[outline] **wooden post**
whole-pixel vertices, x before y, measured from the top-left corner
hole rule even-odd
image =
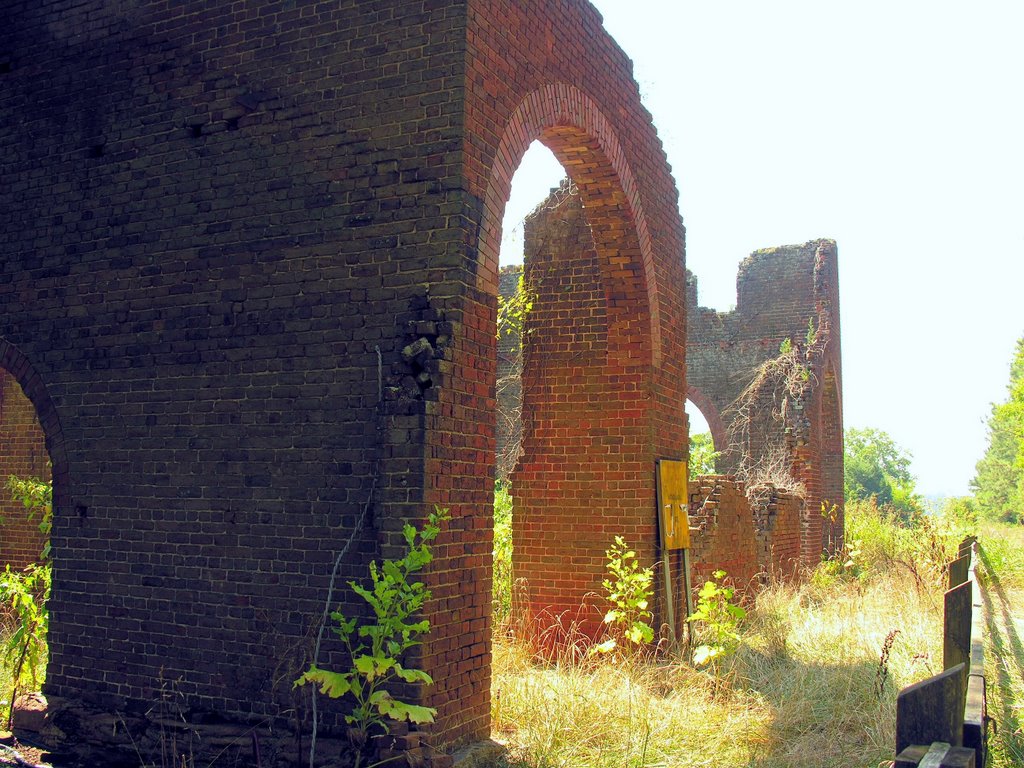
[[[965,665],[965,678],[962,685],[966,686],[966,675],[970,673],[973,583],[966,581],[944,593],[944,637],[943,650],[944,670],[960,665]]]
[[[901,753],[906,747],[916,744],[929,744],[935,741],[946,742],[954,746],[962,746],[965,702],[966,694],[964,686],[965,664],[959,664],[954,667],[917,684],[908,687],[899,693],[897,699],[896,738],[896,754]]]
[[[967,581],[971,558],[969,554],[957,558],[949,563],[948,578],[948,589],[952,589],[957,586]]]

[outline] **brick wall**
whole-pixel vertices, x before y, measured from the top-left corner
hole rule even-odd
[[[585,634],[597,634],[603,614],[595,608],[579,610],[599,588],[606,568],[605,552],[617,535],[649,552],[653,549],[651,526],[654,512],[646,487],[651,475],[649,439],[643,420],[645,367],[641,355],[630,356],[631,349],[644,347],[645,338],[623,327],[615,328],[609,316],[606,285],[579,194],[562,198],[558,209],[545,208],[526,222],[525,282],[537,297],[526,319],[523,370],[523,455],[511,477],[516,518],[514,526],[514,577],[525,584],[530,610],[544,630],[564,616]]]
[[[802,560],[809,565],[817,563],[823,550],[833,551],[842,541],[842,434],[840,334],[836,244],[830,240],[816,240],[805,244],[758,250],[740,264],[737,279],[737,304],[734,311],[720,312],[699,306],[696,279],[688,274],[687,289],[688,332],[687,349],[689,397],[708,418],[717,449],[725,451],[718,466],[721,471],[730,472],[759,461],[760,455],[772,452],[773,447],[785,456],[795,480],[803,486],[806,501],[802,525]],[[790,339],[808,373],[806,383],[797,394],[764,390],[743,435],[735,431],[740,419],[735,403],[762,363],[778,355],[783,340]],[[836,526],[822,526],[821,504],[826,501],[839,507]],[[816,338],[808,345],[808,323],[813,320]]]
[[[49,481],[51,476],[43,432],[34,408],[15,378],[5,370],[0,369],[0,521],[0,569],[7,565],[17,570],[37,561],[45,543],[38,527],[38,515],[30,522],[26,509],[21,502],[13,499],[7,489],[8,478],[13,475],[23,479],[34,478]]]
[[[401,524],[440,503],[454,516],[439,542],[430,578],[432,634],[416,658],[437,683],[408,695],[440,709],[433,742],[484,737],[489,731],[491,501],[494,472],[495,304],[500,221],[512,173],[533,138],[547,142],[573,176],[588,209],[615,344],[609,361],[639,377],[647,399],[637,427],[648,472],[621,493],[653,549],[653,459],[685,452],[679,405],[685,392],[682,295],[683,236],[672,177],[625,57],[586,1],[562,0],[537,6],[467,0],[200,3],[14,0],[0,29],[0,251],[0,359],[37,408],[53,466],[55,504],[49,695],[112,710],[146,712],[168,679],[192,713],[279,723],[307,705],[291,693],[290,679],[309,660],[310,628],[319,614],[336,552],[351,542],[339,581],[361,577],[371,557],[395,555]],[[321,665],[345,663],[336,644],[326,643]],[[338,725],[344,708],[327,702],[326,726]],[[339,607],[352,614],[361,608],[343,589]]]
[[[766,578],[792,578],[797,572],[800,563],[802,499],[797,496],[769,488],[754,501],[748,500],[745,484],[723,474],[697,477],[690,485],[691,577],[695,591],[717,570],[726,570],[730,582],[743,592],[761,583]]]
[[[627,461],[648,467],[644,476],[635,474],[617,490],[645,558],[652,562],[656,543],[653,460],[659,456],[680,457],[686,449],[679,404],[686,392],[683,341],[672,334],[686,324],[681,295],[673,288],[684,280],[682,227],[678,215],[678,195],[648,113],[642,107],[629,59],[602,30],[598,13],[586,2],[563,0],[540,4],[519,4],[490,0],[469,4],[465,133],[465,175],[468,190],[480,204],[472,220],[480,237],[469,241],[471,282],[465,286],[460,321],[465,332],[455,341],[451,386],[441,390],[437,410],[428,413],[428,451],[451,458],[444,472],[434,471],[428,459],[428,498],[483,514],[492,502],[494,431],[480,431],[482,422],[493,423],[494,390],[486,384],[494,378],[494,296],[497,291],[501,218],[514,172],[531,141],[540,140],[555,154],[574,182],[587,213],[602,284],[610,344],[607,363],[641,377],[647,398],[636,429],[644,434],[641,454],[628,456]],[[490,569],[480,569],[470,621],[473,652],[458,663],[485,708],[489,695]],[[487,563],[491,549],[489,521],[481,516],[464,540],[477,565]],[[436,685],[430,699],[445,704],[453,696]],[[457,574],[451,589],[466,590],[466,580]],[[595,554],[583,546],[575,556],[592,560]],[[600,574],[591,571],[589,580],[599,586]],[[573,503],[567,493],[558,502]],[[451,415],[442,425],[435,417]],[[589,526],[593,517],[578,522]]]
[[[465,75],[465,7],[459,2],[288,4],[255,1],[227,4],[8,2],[0,47],[9,64],[0,76],[3,187],[0,191],[0,324],[5,342],[27,362],[17,380],[36,379],[52,401],[67,459],[62,476],[55,464],[54,581],[47,693],[112,709],[145,711],[165,680],[174,680],[188,709],[246,720],[278,717],[306,701],[292,699],[290,675],[309,660],[311,626],[320,613],[335,553],[354,538],[338,580],[361,577],[371,556],[391,553],[401,519],[424,515],[424,418],[437,356],[405,360],[401,350],[421,337],[440,349],[452,334],[427,287],[464,258],[461,104]],[[326,642],[322,665],[343,664],[337,644]],[[337,602],[348,613],[362,610],[343,589]],[[326,703],[328,726],[340,719],[340,707]]]

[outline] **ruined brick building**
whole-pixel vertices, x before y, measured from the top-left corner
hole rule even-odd
[[[6,3],[0,46],[0,365],[34,407],[55,489],[48,695],[69,747],[126,737],[108,725],[114,712],[139,740],[170,680],[194,727],[208,727],[243,760],[254,728],[265,738],[308,726],[308,709],[290,683],[306,663],[336,554],[347,550],[338,578],[360,578],[371,558],[395,554],[402,521],[422,519],[435,504],[452,509],[429,575],[431,634],[415,660],[437,682],[408,692],[412,699],[439,708],[428,739],[435,747],[489,735],[491,509],[494,466],[495,317],[501,218],[512,174],[532,140],[544,141],[574,178],[593,234],[594,298],[607,331],[594,347],[602,374],[551,384],[595,412],[591,453],[611,490],[585,512],[607,523],[568,529],[568,516],[536,531],[548,557],[570,557],[576,578],[565,600],[592,589],[610,530],[627,534],[649,562],[656,553],[653,461],[686,453],[682,402],[686,397],[683,232],[669,168],[625,57],[584,0],[521,4],[482,0],[164,2],[160,0],[16,0]],[[539,499],[577,509],[572,466],[552,453],[550,463],[529,468]],[[546,426],[555,441],[566,437],[563,414],[553,410]],[[320,665],[342,664],[338,647],[327,644]],[[338,725],[342,708],[328,706],[324,728]],[[348,614],[361,610],[347,590],[339,600]],[[621,420],[596,410],[613,399]]]
[[[741,588],[764,574],[793,574],[801,563],[811,565],[841,545],[843,522],[841,379],[836,245],[830,240],[756,251],[741,264],[737,279],[738,307],[725,313],[699,306],[696,279],[688,274],[686,293],[687,396],[705,414],[720,456],[717,476],[698,479],[690,489],[694,581],[723,568]],[[524,266],[502,270],[502,295],[511,297],[521,281],[533,304],[520,337],[502,336],[499,360],[499,472],[511,482],[516,503],[515,574],[526,583],[526,603],[535,611],[578,619],[570,604],[556,598],[563,580],[545,549],[531,545],[533,527],[550,526],[550,508],[564,488],[572,493],[573,519],[585,518],[585,509],[616,484],[617,451],[607,449],[622,439],[623,427],[601,381],[610,374],[601,367],[607,341],[606,322],[598,296],[601,286],[583,203],[567,181],[527,218]],[[536,588],[536,584],[551,586],[550,595]]]
[[[533,139],[548,145],[572,178],[584,217],[560,224],[566,248],[539,250],[531,268],[551,271],[532,321],[548,328],[531,339],[534,364],[523,367],[528,408],[523,459],[513,471],[521,523],[515,530],[517,568],[531,579],[535,603],[554,613],[577,608],[599,584],[610,538],[624,534],[647,563],[658,559],[654,461],[686,456],[685,398],[723,410],[730,394],[704,378],[687,383],[687,356],[706,362],[715,348],[778,350],[778,333],[699,309],[687,279],[677,191],[628,61],[585,0],[514,4],[492,0],[250,0],[168,3],[161,0],[13,0],[0,31],[0,428],[4,473],[53,476],[53,579],[48,680],[54,739],[72,747],[114,749],[153,742],[155,706],[172,686],[193,730],[235,760],[252,759],[252,732],[283,756],[310,725],[307,699],[290,684],[308,663],[337,553],[339,583],[363,577],[370,559],[395,555],[404,521],[421,521],[436,504],[452,511],[429,574],[431,633],[414,660],[436,683],[409,689],[409,698],[439,709],[424,739],[437,749],[489,736],[492,497],[495,468],[496,304],[501,219],[513,172]],[[832,499],[840,387],[836,313],[831,350],[811,372],[824,383],[802,404],[810,425],[791,436],[806,487]],[[712,483],[699,510],[716,550],[752,567],[776,556],[740,522],[724,525],[734,489]],[[763,507],[789,553],[793,550],[794,506],[783,493]],[[5,560],[25,563],[40,541],[5,527]],[[788,302],[785,276],[737,308]],[[819,244],[813,273],[834,288],[834,248]],[[798,287],[802,327],[823,294]],[[328,704],[323,733],[339,733],[343,706]],[[344,664],[338,646],[326,643],[320,665]],[[337,602],[350,615],[365,609],[344,589]],[[816,533],[803,516],[804,552]]]

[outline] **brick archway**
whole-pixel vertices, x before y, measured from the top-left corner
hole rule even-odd
[[[594,101],[576,87],[566,83],[546,84],[527,95],[511,115],[499,142],[486,189],[480,234],[478,287],[492,294],[497,290],[502,219],[513,176],[530,144],[538,139],[550,149],[579,188],[597,254],[615,250],[615,255],[601,260],[602,273],[615,286],[608,291],[609,312],[637,303],[644,305],[647,327],[642,334],[650,340],[648,353],[656,365],[662,353],[653,249],[644,209],[634,177],[613,127]]]
[[[62,628],[48,685],[55,696],[144,712],[163,671],[181,680],[190,711],[244,723],[256,717],[278,724],[293,711],[290,686],[278,676],[280,658],[294,659],[306,617],[320,617],[335,552],[348,552],[339,578],[361,578],[370,559],[394,555],[404,521],[421,519],[435,503],[452,511],[431,568],[430,638],[414,658],[437,682],[409,696],[437,706],[436,744],[489,734],[491,508],[493,499],[496,240],[507,182],[530,139],[545,140],[578,179],[596,240],[605,302],[614,326],[611,362],[631,366],[630,418],[646,478],[615,490],[616,503],[647,525],[637,549],[653,562],[653,460],[686,451],[680,404],[685,396],[683,232],[674,181],[626,57],[587,0],[527,4],[474,0],[425,11],[422,4],[388,0],[355,9],[321,3],[302,12],[265,0],[168,10],[166,2],[138,0],[130,14],[88,16],[75,31],[88,45],[71,47],[45,14],[19,7],[0,31],[4,51],[31,63],[4,79],[0,115],[12,129],[0,207],[13,226],[4,250],[0,326],[20,350],[4,345],[1,355],[39,411],[52,459],[57,510],[74,507],[75,537],[54,530],[62,589],[53,606]],[[250,23],[247,34],[198,40],[194,29],[229,29]],[[339,599],[347,616],[366,607],[350,592]],[[346,662],[338,646],[325,650],[324,667]],[[52,83],[80,82],[73,99]],[[75,461],[74,499],[69,492],[68,456]],[[340,726],[344,703],[325,716]],[[38,366],[47,388],[19,352]]]
[[[712,400],[700,390],[690,384],[687,388],[687,399],[697,407],[707,422],[711,433],[714,449],[719,452],[725,451],[728,443],[726,427],[719,411]]]
[[[25,395],[33,405],[45,438],[46,450],[50,458],[53,483],[53,501],[55,517],[58,510],[67,508],[70,498],[68,464],[63,433],[56,409],[39,374],[20,350],[8,341],[0,339],[0,369],[4,369],[17,381]]]

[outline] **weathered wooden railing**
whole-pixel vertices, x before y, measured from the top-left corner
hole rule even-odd
[[[984,768],[986,756],[986,710],[983,632],[984,622],[980,587],[975,574],[977,558],[977,542],[975,537],[969,537],[961,544],[958,558],[949,564],[949,587],[944,596],[944,672],[904,689],[897,697],[896,752],[895,768]]]

